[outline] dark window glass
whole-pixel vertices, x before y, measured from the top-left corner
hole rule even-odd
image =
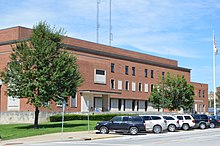
[[[208,119],[207,115],[201,115],[201,119]]]
[[[169,120],[176,120],[172,117],[168,116],[163,116],[164,119]]]
[[[139,86],[138,91],[142,91],[142,83],[139,83],[139,84],[138,88]]]
[[[129,67],[127,66],[125,66],[125,74],[128,75],[129,69]]]
[[[111,79],[111,89],[115,89],[115,83],[114,79]]]
[[[151,70],[151,78],[154,78],[154,70]]]
[[[129,118],[127,117],[123,117],[123,121],[129,121]]]
[[[189,116],[184,116],[185,120],[191,120],[191,117]]]
[[[164,80],[165,72],[162,72],[162,80]]]
[[[182,116],[178,116],[176,117],[180,120],[183,120],[183,117]]]
[[[141,116],[143,120],[151,120],[151,117],[149,116]]]
[[[205,97],[205,91],[204,89],[202,95],[203,93],[203,97]]]
[[[135,76],[135,67],[132,67],[132,76]]]
[[[150,117],[154,120],[161,120],[161,117],[157,116],[152,116]]]
[[[148,69],[145,69],[145,73],[144,71],[145,74],[145,77],[148,77]]]
[[[151,86],[151,92],[153,92],[154,85],[152,83]]]
[[[121,117],[119,116],[115,116],[117,117],[112,118],[112,121],[122,121]]]
[[[113,63],[111,63],[111,72],[114,73],[115,71],[115,64]]]
[[[96,70],[96,74],[99,75],[105,75],[105,71],[103,70]]]
[[[133,117],[133,121],[138,122],[139,122],[143,121],[141,117]]]
[[[198,95],[199,93],[199,97],[201,97],[201,91],[200,89]]]
[[[129,82],[127,80],[125,83],[125,89],[128,90],[129,88]]]

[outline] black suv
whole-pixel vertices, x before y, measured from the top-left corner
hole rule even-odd
[[[204,114],[194,114],[192,115],[195,121],[195,127],[193,128],[197,128],[204,129],[208,127],[209,127],[210,123],[208,116]]]
[[[142,118],[138,116],[115,116],[109,121],[98,122],[95,128],[95,129],[100,131],[101,134],[108,134],[110,130],[111,131],[118,131],[127,132],[133,135],[135,135],[139,132],[146,132],[144,122]]]

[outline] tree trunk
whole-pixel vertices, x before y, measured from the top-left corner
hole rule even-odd
[[[36,107],[35,112],[35,116],[34,125],[34,129],[38,129],[39,128],[38,123],[39,111],[38,107]]]

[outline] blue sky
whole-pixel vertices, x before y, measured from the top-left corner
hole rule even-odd
[[[213,91],[213,67],[212,62],[213,58],[212,47],[212,32],[215,31],[215,37],[217,42],[217,46],[220,50],[220,0],[112,0],[112,29],[113,37],[112,46],[118,47],[139,52],[172,59],[177,60],[180,67],[191,68],[191,81],[196,82],[207,83],[209,86],[209,91]],[[51,26],[55,26],[59,28],[64,28],[67,32],[67,36],[81,39],[96,42],[96,22],[97,0],[11,0],[0,0],[0,29],[18,26],[22,26],[31,28],[41,20],[46,20]],[[109,45],[109,0],[100,0],[99,8],[100,8],[99,19],[100,23],[99,36],[99,43]],[[220,86],[220,54],[216,56],[216,86]]]

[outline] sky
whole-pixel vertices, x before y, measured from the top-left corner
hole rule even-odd
[[[213,29],[214,31],[217,46],[220,50],[220,0],[111,0],[111,18],[112,38],[111,45],[117,47],[138,52],[166,58],[177,60],[180,67],[191,69],[191,81],[195,82],[206,83],[209,87],[209,91],[213,91]],[[9,27],[20,26],[31,28],[40,21],[45,21],[52,26],[59,28],[63,28],[66,32],[67,36],[93,42],[97,42],[97,0],[0,0],[0,29],[11,28]],[[99,43],[109,45],[109,12],[110,0],[99,0]],[[220,54],[215,56],[216,61],[216,86],[220,86]]]

